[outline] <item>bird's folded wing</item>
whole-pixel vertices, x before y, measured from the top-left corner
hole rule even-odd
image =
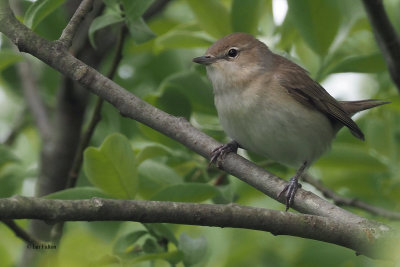
[[[361,130],[351,118],[349,114],[345,111],[339,102],[334,98],[320,85],[309,77],[306,71],[297,65],[293,64],[292,68],[287,68],[283,74],[278,76],[279,82],[294,99],[310,108],[314,108],[325,114],[330,118],[339,122],[350,129],[353,135],[358,138],[364,140],[364,136]]]

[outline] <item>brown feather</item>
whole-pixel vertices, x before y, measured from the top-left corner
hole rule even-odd
[[[375,99],[368,99],[368,100],[348,101],[339,101],[339,102],[343,108],[348,114],[352,115],[358,112],[365,110],[382,105],[391,103],[392,102]]]
[[[292,62],[278,55],[275,55],[276,69],[275,73],[280,83],[288,92],[296,100],[310,108],[316,109],[324,114],[329,118],[335,122],[338,122],[349,128],[352,134],[359,139],[364,140],[364,135],[361,130],[351,118],[350,115],[337,100],[330,95],[323,87],[312,79],[304,69]]]

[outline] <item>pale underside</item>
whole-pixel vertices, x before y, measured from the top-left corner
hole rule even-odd
[[[233,64],[224,64],[220,67],[218,63],[206,68],[214,87],[215,103],[221,124],[229,137],[236,141],[245,149],[286,165],[297,168],[305,161],[311,163],[320,157],[328,148],[334,136],[334,131],[328,118],[319,111],[308,107],[293,99],[284,88],[280,87],[272,75],[269,79],[257,79],[256,75],[245,84],[240,83],[241,76],[225,76],[223,73],[234,73],[226,70]],[[241,69],[241,73],[244,75],[258,72],[257,68],[249,66],[246,70]],[[217,71],[221,67],[225,68],[224,72]]]

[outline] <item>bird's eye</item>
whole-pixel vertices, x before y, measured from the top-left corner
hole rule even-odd
[[[231,48],[231,50],[230,48],[227,54],[230,58],[235,58],[237,56],[238,52],[239,51],[235,48]]]

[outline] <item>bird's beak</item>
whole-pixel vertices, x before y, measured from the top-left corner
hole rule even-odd
[[[206,55],[207,56],[202,56],[194,58],[193,57],[193,62],[204,65],[209,65],[213,63],[217,60],[217,58],[212,56]]]

